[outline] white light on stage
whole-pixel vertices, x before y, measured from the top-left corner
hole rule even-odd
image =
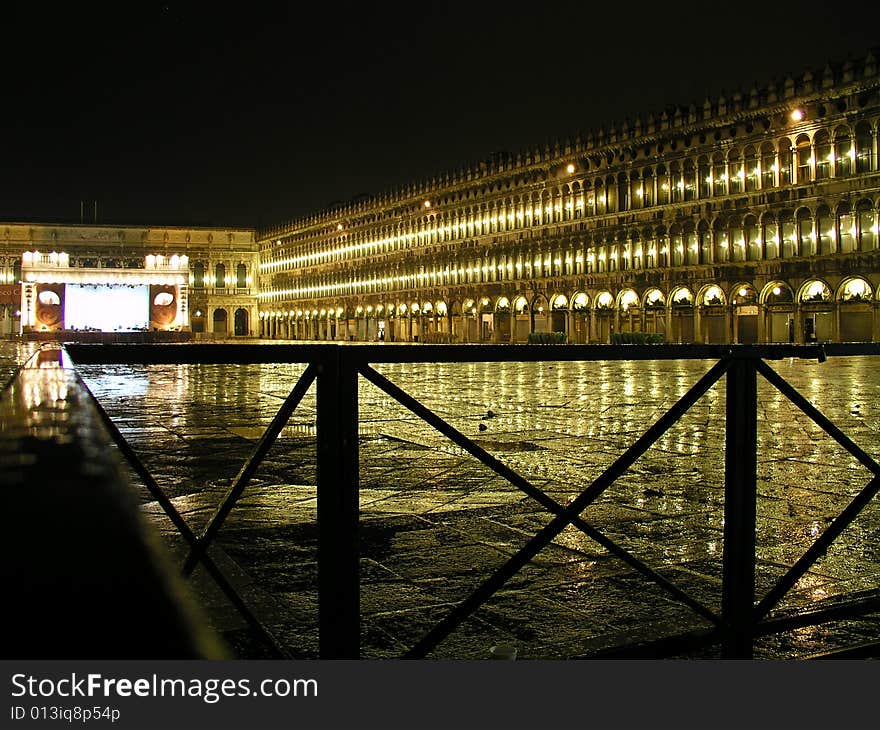
[[[111,332],[116,331],[147,330],[149,322],[149,285],[128,286],[78,285],[67,284],[65,288],[64,315],[65,329],[94,329]]]

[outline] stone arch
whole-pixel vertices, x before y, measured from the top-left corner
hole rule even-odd
[[[871,341],[873,337],[875,310],[872,302],[874,298],[876,289],[864,276],[850,276],[843,280],[834,295],[838,305],[838,340],[842,342],[864,342]]]
[[[239,308],[235,310],[233,318],[234,320],[234,336],[246,336],[250,334],[249,329],[249,314],[247,310],[243,308]]]
[[[798,302],[802,303],[821,302],[829,302],[833,300],[832,289],[822,278],[811,278],[802,283],[798,290],[797,297]]]
[[[228,311],[224,308],[218,308],[214,310],[212,317],[212,331],[215,336],[227,337],[228,332]]]
[[[761,291],[759,298],[759,302],[766,305],[789,304],[794,302],[794,293],[792,289],[786,282],[779,280],[774,280],[765,285]]]
[[[843,280],[838,287],[834,297],[838,301],[842,302],[857,301],[871,301],[874,296],[874,288],[870,282],[865,277],[859,276],[850,276]]]
[[[696,298],[696,301],[699,306],[726,306],[728,298],[722,287],[716,284],[707,284],[700,288]]]

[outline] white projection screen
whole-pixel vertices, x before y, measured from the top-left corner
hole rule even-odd
[[[65,288],[64,309],[64,325],[66,329],[94,329],[111,332],[116,331],[147,330],[149,323],[149,299],[150,289],[148,285],[125,286],[91,285],[79,285],[67,284]]]

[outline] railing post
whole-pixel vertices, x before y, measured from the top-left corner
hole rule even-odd
[[[321,358],[317,380],[317,508],[318,530],[319,653],[321,659],[359,659],[360,626],[358,525],[359,515],[359,482],[357,370],[345,355],[345,348],[337,345],[326,345],[327,355]]]
[[[726,627],[722,650],[722,657],[734,659],[751,659],[753,652],[754,598],[755,590],[755,556],[757,442],[757,382],[755,366],[749,359],[735,359],[727,373],[726,396],[725,493],[722,604],[722,618]]]

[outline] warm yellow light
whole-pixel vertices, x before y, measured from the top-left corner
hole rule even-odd
[[[423,204],[426,209],[431,207],[431,205],[432,205],[430,200],[425,200]]]
[[[794,109],[790,114],[790,119],[795,122],[801,121],[804,117],[804,112],[800,109]]]
[[[575,168],[574,164],[569,163],[571,164],[568,164],[566,169],[568,174],[572,174],[575,172]]]
[[[343,230],[343,225],[340,223],[338,223],[336,229],[340,231]]]

